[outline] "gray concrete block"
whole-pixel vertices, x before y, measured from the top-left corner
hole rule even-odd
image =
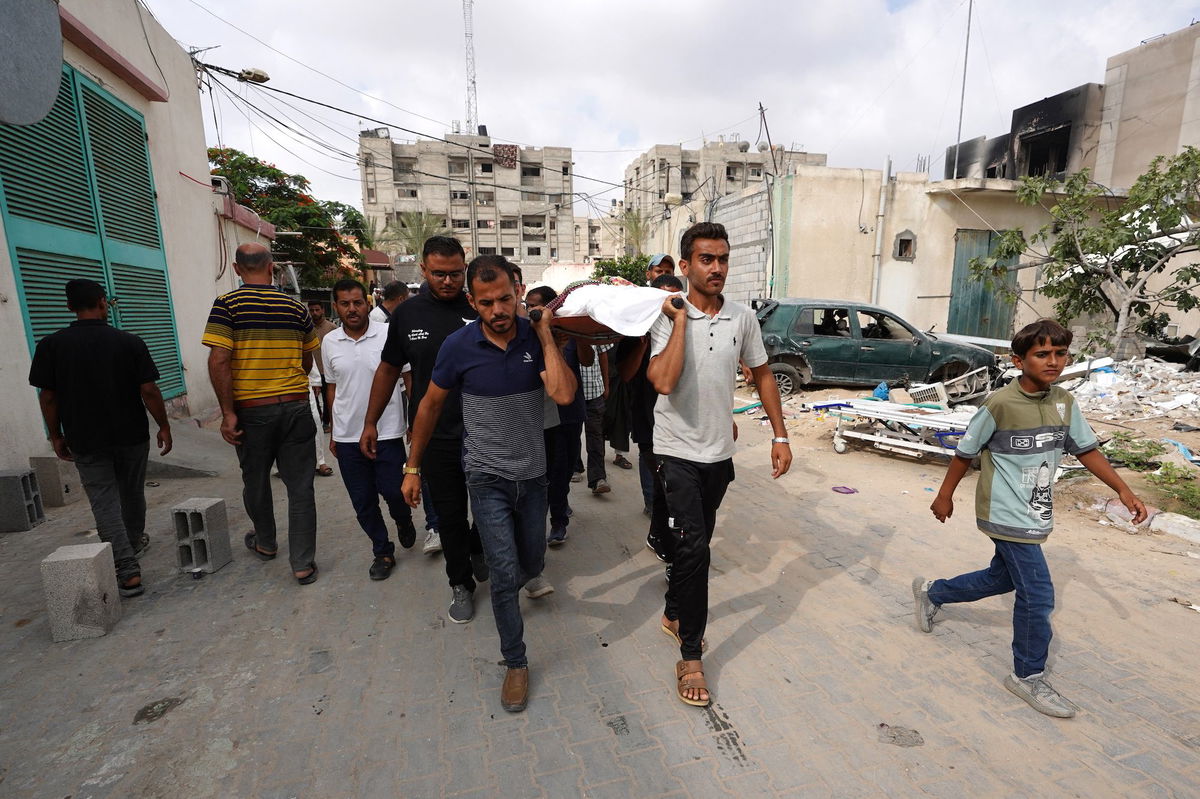
[[[232,561],[232,555],[227,512],[224,500],[217,498],[193,498],[172,508],[177,564],[181,570],[190,572],[198,569],[206,573],[213,573]]]
[[[40,566],[52,637],[57,642],[104,636],[121,618],[121,606],[111,544],[103,542],[61,547],[42,561]]]
[[[77,469],[72,463],[64,461],[54,456],[36,456],[29,459],[31,468],[35,471],[44,506],[61,507],[74,503],[85,496]]]
[[[0,470],[0,532],[14,532],[28,530],[46,520],[36,474],[31,470]]]

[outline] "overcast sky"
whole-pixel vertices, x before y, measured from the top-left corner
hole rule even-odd
[[[773,143],[827,153],[830,166],[880,168],[890,154],[898,171],[913,170],[919,156],[933,156],[934,177],[940,177],[944,148],[953,142],[958,117],[968,0],[843,0],[839,2],[680,0],[476,0],[473,16],[479,117],[496,141],[575,147],[576,191],[594,194],[597,206],[623,196],[620,190],[581,175],[620,183],[627,162],[655,143],[684,143],[695,148],[704,137],[737,134],[755,144],[761,134],[756,105],[763,102]],[[388,122],[394,139],[415,139],[395,126],[440,136],[465,115],[465,68],[462,5],[456,0],[287,0],[145,0],[157,19],[185,47],[218,47],[200,56],[210,63],[235,69],[257,66],[270,74],[270,85]],[[1087,82],[1103,82],[1107,57],[1190,24],[1200,13],[1197,3],[1180,0],[975,0],[962,138],[1008,132],[1012,109]],[[317,196],[362,207],[354,161],[288,138],[259,117],[253,130],[235,100],[216,92],[220,140],[311,179]],[[273,99],[269,106],[259,90],[229,84],[273,117],[290,117],[317,139],[353,154],[358,130],[378,123],[305,106],[306,117]],[[210,145],[218,140],[208,96],[203,97]]]

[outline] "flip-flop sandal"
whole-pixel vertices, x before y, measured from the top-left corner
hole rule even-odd
[[[677,683],[676,692],[680,700],[689,705],[699,707],[706,707],[712,702],[712,695],[706,684],[701,661],[697,660],[685,661],[680,659],[675,668]],[[684,692],[689,689],[699,689],[708,693],[708,698],[704,700],[689,699]]]
[[[332,476],[334,473],[331,467],[327,465],[322,465],[316,469],[316,473],[320,476],[324,477],[328,476]]]
[[[670,637],[674,639],[679,646],[682,646],[682,640],[678,633],[678,626],[679,622],[675,621],[673,627],[668,624],[661,624],[661,630]],[[706,638],[703,638],[701,644],[702,652],[707,651],[708,646]]]
[[[314,561],[310,566],[311,570],[308,575],[301,577],[296,577],[297,581],[300,585],[308,585],[313,583],[317,580],[318,574],[318,568]]]
[[[246,534],[244,538],[245,545],[259,559],[265,561],[269,561],[276,558],[278,552],[273,552],[269,553],[259,550],[257,546],[256,535],[252,532]]]

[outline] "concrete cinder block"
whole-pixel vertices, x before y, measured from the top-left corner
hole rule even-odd
[[[28,530],[46,520],[36,474],[30,470],[0,470],[0,532],[14,532]]]
[[[40,566],[52,637],[57,642],[104,636],[121,618],[121,606],[111,544],[103,542],[61,547],[42,561]]]
[[[50,507],[61,507],[74,503],[85,496],[77,468],[71,463],[61,460],[54,456],[36,456],[29,459],[31,467],[35,472],[44,505]]]
[[[224,500],[217,498],[192,498],[172,509],[177,563],[181,570],[190,572],[197,569],[206,573],[213,573],[232,561],[232,555],[227,512]]]

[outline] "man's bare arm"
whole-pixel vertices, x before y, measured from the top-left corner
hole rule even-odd
[[[237,417],[234,405],[232,382],[232,350],[221,347],[211,347],[208,362],[208,370],[212,386],[222,413],[221,435],[229,444],[239,445],[243,432],[237,428]]]

